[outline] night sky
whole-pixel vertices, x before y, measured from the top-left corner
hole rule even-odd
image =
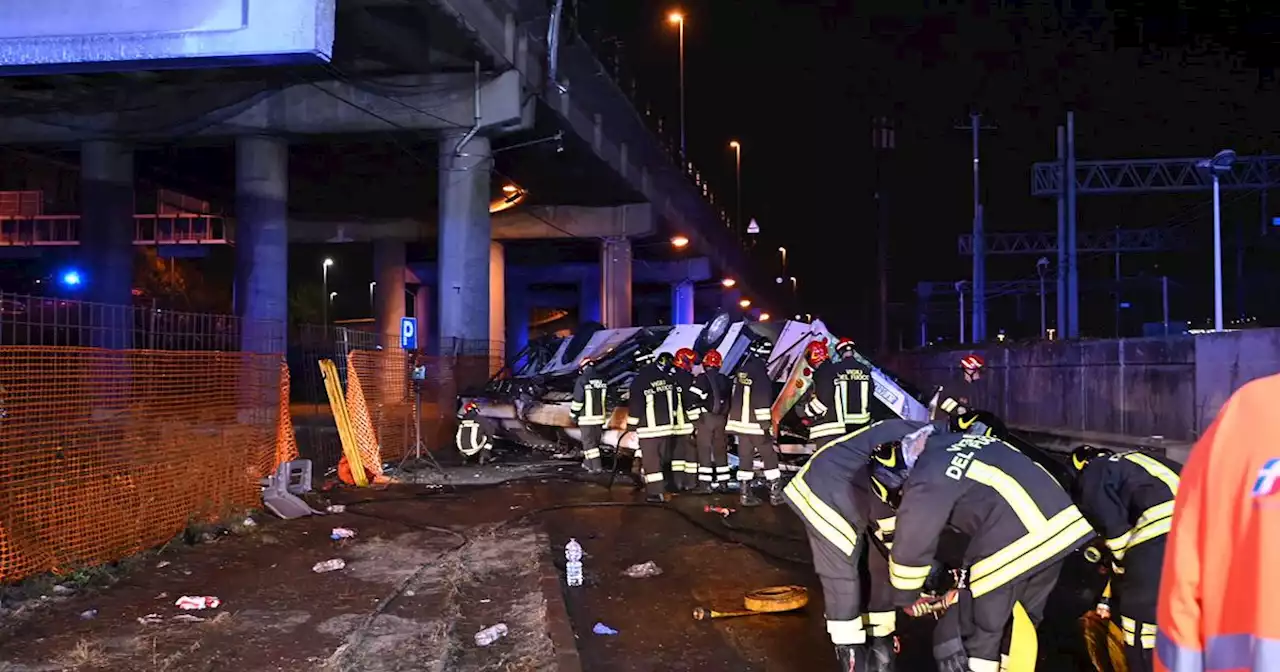
[[[983,2],[708,0],[632,3],[579,0],[578,23],[590,40],[618,36],[621,71],[663,117],[674,140],[678,126],[678,37],[666,14],[679,9],[686,17],[687,136],[690,156],[724,202],[733,203],[734,167],[730,139],[743,142],[744,211],[763,226],[761,248],[788,247],[792,273],[798,276],[803,309],[819,314],[843,332],[874,340],[876,312],[876,173],[881,172],[890,228],[891,345],[916,345],[916,288],[920,280],[952,282],[970,278],[971,261],[956,254],[956,235],[971,229],[972,207],[971,135],[960,127],[975,109],[997,130],[981,132],[982,190],[988,232],[1056,230],[1056,204],[1030,196],[1030,164],[1054,158],[1056,126],[1075,110],[1079,159],[1208,156],[1227,146],[1244,155],[1271,152],[1278,110],[1273,69],[1279,9],[1246,2],[1049,2],[1002,0]],[[1211,199],[1207,193],[1080,197],[1079,229],[1171,227],[1194,244],[1190,253],[1130,254],[1121,258],[1122,296],[1121,331],[1133,336],[1161,318],[1160,275],[1170,275],[1171,319],[1198,322],[1211,315]],[[1265,310],[1276,279],[1265,274],[1280,230],[1265,238],[1259,193],[1226,192],[1223,209],[1228,320],[1244,315],[1273,323],[1280,315]],[[991,298],[988,333],[1032,338],[1039,329],[1038,295]],[[1106,285],[1081,297],[1082,336],[1112,336],[1116,330],[1117,301]],[[1036,278],[1036,256],[999,256],[988,262],[988,281]],[[884,115],[896,125],[896,149],[877,163],[871,147],[871,119]],[[1114,277],[1114,254],[1081,254],[1081,287]],[[933,306],[931,333],[955,341],[955,294]],[[1236,282],[1236,231],[1245,235],[1244,284]],[[612,48],[597,51],[612,68]],[[1056,309],[1049,296],[1050,327]]]

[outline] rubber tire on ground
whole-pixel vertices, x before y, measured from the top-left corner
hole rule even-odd
[[[749,610],[759,612],[777,612],[788,611],[801,608],[807,605],[808,601],[807,589],[801,586],[789,585],[787,586],[776,586],[758,589],[747,593],[744,597],[744,607]]]
[[[569,341],[564,351],[560,364],[576,364],[576,360],[595,333],[604,329],[603,325],[598,322],[591,321],[580,324]]]

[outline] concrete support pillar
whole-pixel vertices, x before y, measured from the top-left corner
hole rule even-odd
[[[490,144],[488,138],[477,135],[458,149],[461,134],[449,134],[441,139],[439,147],[439,229],[438,238],[439,260],[439,330],[441,354],[487,354],[490,337],[490,275],[489,271],[491,226],[488,208],[490,195]]]
[[[629,239],[622,237],[606,238],[602,246],[601,277],[602,314],[604,325],[611,329],[624,328],[632,326],[632,247]]]
[[[695,304],[694,297],[695,291],[694,282],[687,280],[672,284],[671,299],[672,304],[671,325],[695,324]]]
[[[431,286],[423,284],[418,286],[414,292],[414,316],[417,322],[418,332],[418,344],[420,349],[425,352],[432,352],[433,343],[431,341],[435,338],[431,335],[430,302]]]
[[[580,294],[578,316],[579,322],[602,322],[602,301],[601,297],[602,277],[600,272],[587,274],[580,282]]]
[[[506,284],[506,308],[505,312],[506,334],[506,351],[507,359],[512,360],[528,345],[531,316],[531,308],[527,287],[523,282],[513,281]]]
[[[242,349],[249,352],[281,353],[285,351],[285,329],[288,307],[288,231],[287,227],[288,147],[284,139],[262,136],[242,136],[236,140],[236,207],[237,225],[235,285],[236,314],[242,318]]]
[[[496,373],[504,358],[506,337],[506,308],[505,253],[502,242],[491,241],[489,245],[489,334],[488,339],[490,343],[489,351],[498,356],[493,358],[490,374]]]
[[[406,255],[406,245],[404,241],[394,240],[379,240],[374,242],[374,276],[377,282],[374,293],[374,305],[375,329],[379,339],[379,344],[387,349],[399,347],[401,321],[406,313],[405,273]],[[422,325],[418,324],[420,335]]]
[[[87,253],[84,259],[85,267],[86,299],[113,307],[100,310],[101,320],[95,319],[92,343],[95,347],[130,348],[133,322],[132,296],[135,225],[134,220],[134,162],[132,146],[112,141],[90,141],[83,144],[81,150],[81,239],[83,248]]]

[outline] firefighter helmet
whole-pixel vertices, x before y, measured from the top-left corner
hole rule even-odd
[[[718,368],[722,366],[723,362],[722,356],[718,351],[713,349],[708,351],[703,357],[703,368]]]
[[[900,440],[878,445],[873,452],[873,461],[871,467],[871,488],[879,499],[896,509],[901,499],[901,492],[908,473],[905,457]]]
[[[669,352],[660,352],[655,359],[655,364],[660,370],[669,372],[673,367],[674,363],[674,356]]]
[[[748,349],[751,353],[762,358],[767,358],[774,346],[773,342],[768,337],[761,337],[751,342]]]
[[[835,347],[836,353],[843,357],[850,356],[854,350],[855,344],[853,340],[848,338],[841,338]]]
[[[830,358],[830,353],[827,344],[824,340],[816,340],[810,342],[805,349],[805,357],[810,367],[815,368]]]
[[[674,360],[675,366],[686,371],[692,371],[693,368],[697,361],[697,355],[695,351],[689,348],[681,348],[675,353]]]
[[[1006,430],[1004,423],[992,413],[980,410],[970,410],[963,413],[957,413],[951,416],[948,422],[948,432],[999,437],[1003,436]]]
[[[1103,448],[1096,447],[1088,444],[1084,444],[1075,448],[1072,452],[1072,464],[1077,471],[1082,470],[1092,460],[1098,458],[1104,458],[1113,454],[1113,451]]]
[[[474,401],[469,401],[463,405],[459,413],[459,416],[464,416],[469,413],[480,410],[478,404]]]
[[[584,357],[580,360],[578,370],[581,372],[594,365],[594,360],[589,357]]]

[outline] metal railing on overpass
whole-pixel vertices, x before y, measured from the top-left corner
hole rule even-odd
[[[135,227],[134,244],[147,246],[162,245],[229,245],[234,241],[230,224],[222,216],[184,213],[180,214],[134,214]],[[52,247],[80,245],[80,215],[35,215],[31,216],[0,216],[0,247]]]

